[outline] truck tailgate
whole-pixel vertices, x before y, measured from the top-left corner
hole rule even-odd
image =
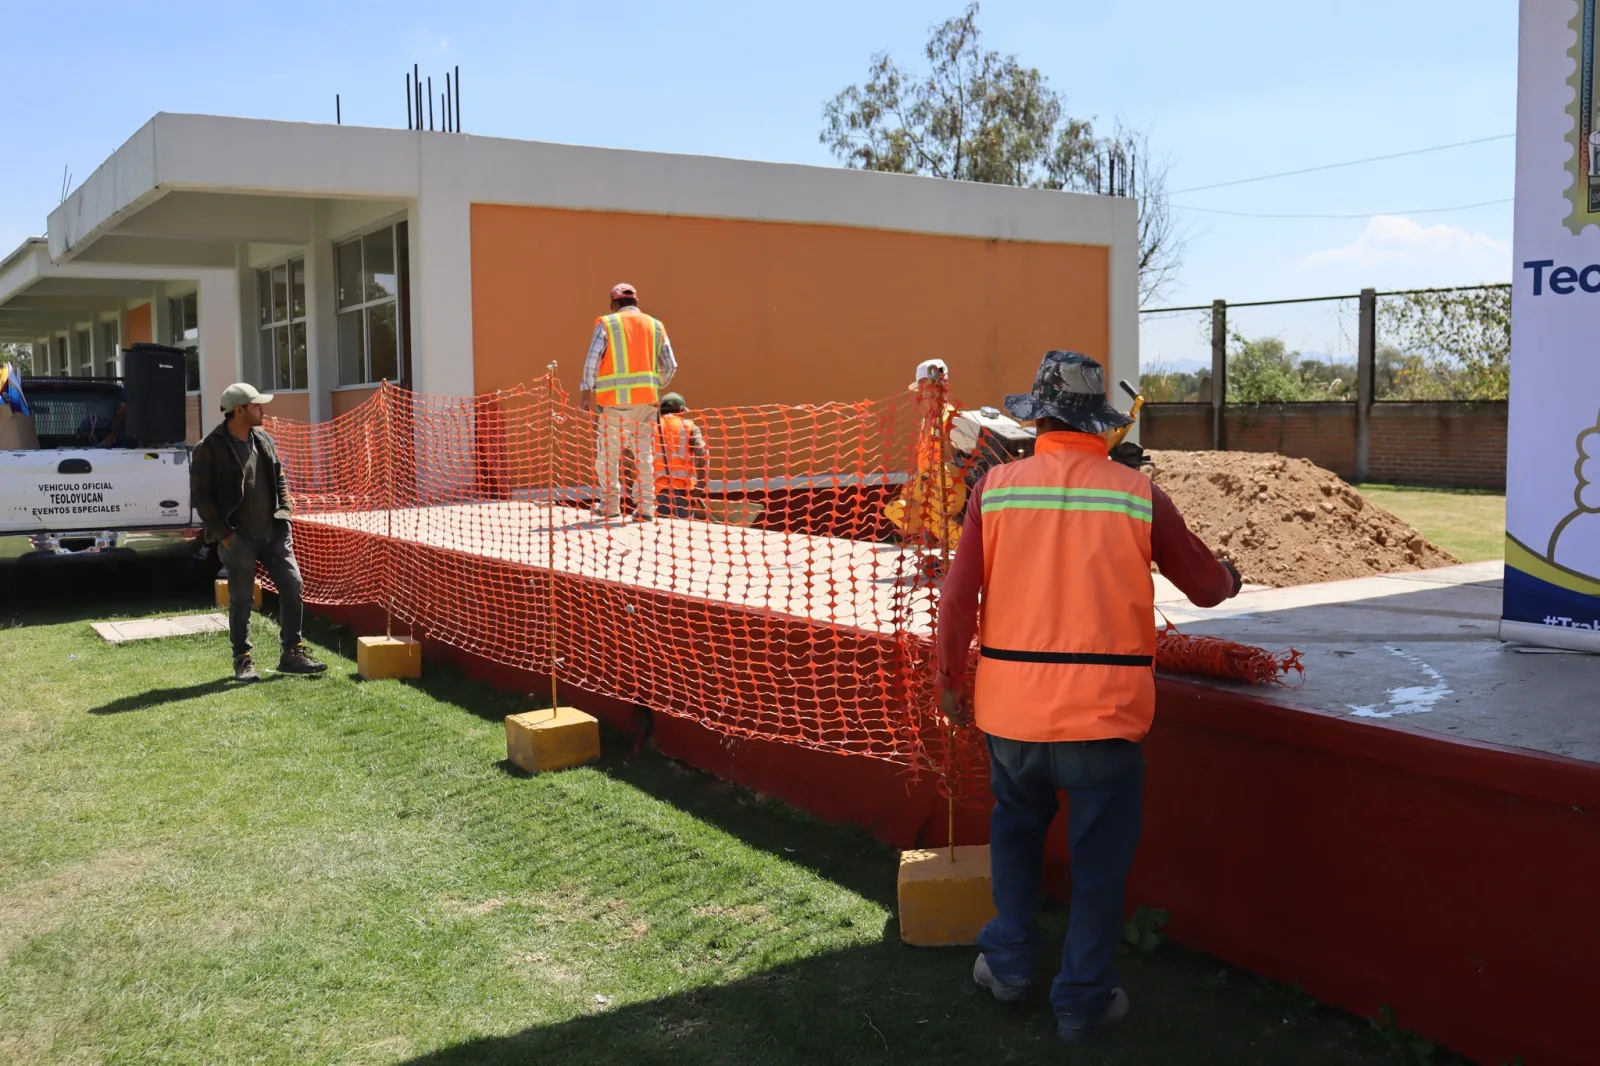
[[[0,532],[46,532],[186,526],[192,522],[189,498],[189,452],[183,446],[149,450],[90,448],[0,452]]]

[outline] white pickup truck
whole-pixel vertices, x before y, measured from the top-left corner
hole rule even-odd
[[[29,378],[22,381],[39,445],[37,449],[0,451],[0,566],[74,559],[124,559],[149,556],[194,557],[201,543],[201,529],[190,507],[188,446],[177,444],[148,449],[100,443],[121,428],[122,386],[107,379]]]

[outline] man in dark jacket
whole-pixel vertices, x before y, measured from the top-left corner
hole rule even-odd
[[[272,439],[259,428],[264,420],[262,405],[274,399],[243,382],[227,387],[220,401],[225,420],[195,448],[191,464],[191,494],[194,507],[204,523],[206,542],[220,544],[220,554],[229,582],[229,615],[236,681],[258,682],[251,653],[250,626],[256,563],[263,565],[278,590],[282,653],[277,670],[284,673],[309,674],[325,671],[326,665],[311,658],[301,640],[303,611],[301,576],[293,553],[287,483]]]

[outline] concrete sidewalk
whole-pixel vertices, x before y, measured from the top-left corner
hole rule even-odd
[[[1496,561],[1321,584],[1277,589],[1249,589],[1220,608],[1204,610],[1193,607],[1169,583],[1158,578],[1157,601],[1164,614],[1185,633],[1218,636],[1280,652],[1292,647],[1302,652],[1306,681],[1301,688],[1254,688],[1210,681],[1219,687],[1247,689],[1290,704],[1356,718],[1391,720],[1443,734],[1600,762],[1600,656],[1551,652],[1498,641],[1503,564]]]

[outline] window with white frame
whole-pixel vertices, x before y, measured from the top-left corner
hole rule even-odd
[[[402,223],[388,225],[335,246],[336,300],[340,384],[346,386],[400,381],[405,328],[400,311],[405,280],[407,227]]]
[[[119,322],[113,319],[101,322],[102,338],[102,375],[106,377],[118,377],[118,360],[120,339]]]
[[[185,352],[186,372],[186,391],[193,393],[199,391],[200,386],[198,341],[198,307],[197,292],[168,299],[169,321],[169,344]]]
[[[262,377],[268,390],[298,390],[307,388],[306,290],[304,260],[298,258],[258,271],[258,320]]]
[[[94,377],[94,366],[91,345],[91,331],[87,328],[75,330],[74,339],[74,344],[77,363],[76,370],[76,376],[85,377]]]

